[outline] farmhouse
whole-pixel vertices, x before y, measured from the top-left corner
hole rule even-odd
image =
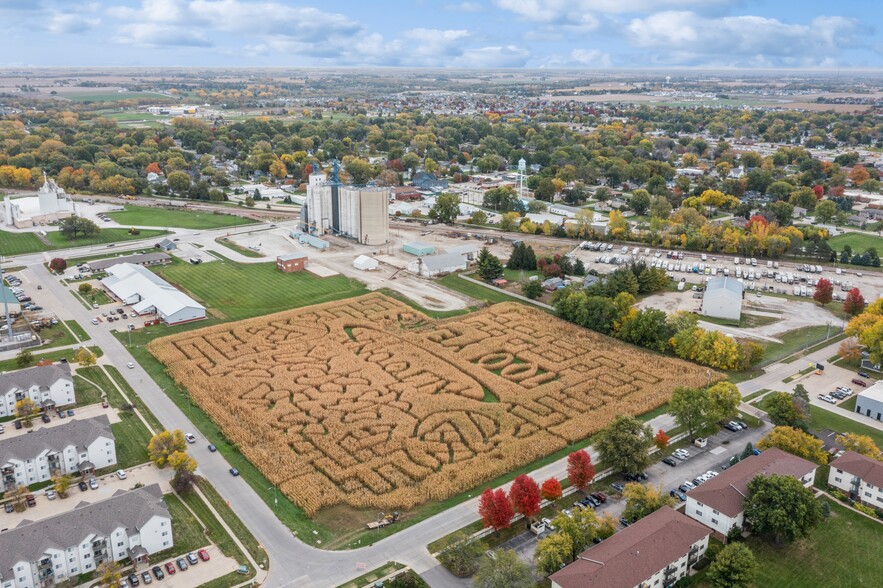
[[[123,303],[132,305],[133,310],[139,315],[154,314],[168,325],[172,325],[206,318],[205,308],[194,300],[149,270],[141,266],[129,263],[122,263],[107,268],[108,277],[101,279],[102,284]]]
[[[289,255],[277,256],[276,261],[276,268],[283,272],[288,273],[304,270],[304,269],[308,259],[307,255],[303,254],[287,254]]]
[[[171,257],[165,253],[155,252],[138,254],[91,261],[88,265],[93,272],[101,272],[114,265],[126,263],[145,266],[160,265],[164,265],[171,262]]]
[[[853,451],[848,451],[829,464],[830,468],[828,484],[844,492],[853,500],[859,501],[873,508],[883,509],[883,462],[865,456]]]
[[[748,495],[748,483],[758,475],[788,475],[799,479],[808,488],[813,482],[817,465],[809,461],[776,448],[770,448],[757,455],[750,456],[698,487],[688,492],[685,510],[685,514],[709,527],[724,537],[733,527],[742,528],[744,524],[744,502]]]
[[[39,408],[48,409],[72,404],[76,402],[73,382],[69,365],[65,363],[43,366],[38,366],[0,374],[0,417],[15,415],[15,404],[24,398],[30,398]]]
[[[609,588],[625,588],[671,586],[680,579],[687,576],[691,567],[702,557],[708,546],[710,530],[671,508],[666,507],[658,510],[581,553],[575,561],[551,576],[552,588],[584,588],[590,586]]]
[[[883,416],[883,381],[880,381],[858,393],[856,401],[856,412],[863,415],[880,421]]]
[[[445,253],[437,255],[427,255],[420,258],[416,261],[410,262],[407,267],[408,271],[415,274],[426,277],[431,277],[467,269],[468,263],[464,256],[454,253]]]
[[[742,284],[735,279],[724,277],[710,280],[707,284],[702,303],[701,314],[710,317],[734,320],[738,321],[741,316],[741,310],[743,291]]]
[[[115,439],[107,416],[100,415],[89,419],[72,419],[65,424],[52,427],[43,427],[28,433],[0,441],[0,470],[3,491],[8,491],[17,487],[46,481],[57,475],[84,474],[116,464]]]
[[[84,503],[67,512],[35,522],[25,523],[0,534],[0,588],[36,588],[60,583],[94,571],[102,562],[127,560],[144,563],[151,554],[170,549],[173,545],[172,522],[158,483],[153,485],[126,492],[118,491],[113,497],[91,504]]]

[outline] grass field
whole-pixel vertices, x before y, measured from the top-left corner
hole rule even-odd
[[[167,231],[159,230],[141,230],[139,234],[135,235],[129,235],[128,229],[120,228],[104,228],[96,235],[88,238],[82,237],[75,239],[69,239],[65,237],[58,231],[47,233],[46,238],[52,244],[55,249],[109,244],[119,242],[147,239],[167,234]]]
[[[174,545],[171,549],[163,553],[184,554],[202,548],[208,543],[204,535],[202,526],[185,506],[176,494],[166,494],[163,498],[171,515]],[[162,558],[151,556],[158,561]]]
[[[215,239],[215,242],[246,257],[253,258],[258,258],[265,257],[265,255],[261,253],[240,245],[229,239],[222,237]]]
[[[103,392],[98,386],[78,375],[73,376],[75,391],[77,406],[85,406],[101,402]]]
[[[149,461],[147,446],[151,438],[150,433],[135,413],[122,410],[119,415],[122,421],[116,423],[111,423],[111,429],[115,438],[117,458],[117,464],[113,467],[125,469],[145,463]]]
[[[214,214],[210,212],[199,211],[171,210],[163,208],[134,206],[127,206],[125,211],[108,213],[109,216],[122,225],[133,226],[172,227],[191,229],[212,229],[222,227],[255,224],[253,220],[243,217],[226,214]]]
[[[759,366],[765,366],[778,362],[804,348],[809,348],[818,343],[825,340],[826,335],[830,333],[832,338],[840,333],[840,328],[832,326],[830,329],[825,325],[800,328],[774,335],[784,342],[776,343],[764,341],[758,342],[764,349],[764,356]]]
[[[70,331],[63,323],[59,322],[58,324],[48,327],[41,328],[38,333],[40,338],[43,342],[44,348],[51,348],[72,345],[78,342],[74,335]]]
[[[283,273],[276,269],[275,263],[241,264],[223,259],[219,261],[197,265],[179,263],[157,269],[157,273],[167,280],[191,294],[210,309],[211,313],[220,318],[236,320],[277,312],[288,309],[353,297],[367,292],[362,283],[343,276],[319,278],[307,272]]]
[[[861,423],[814,405],[810,405],[811,425],[812,429],[819,431],[825,429],[829,429],[839,433],[847,433],[851,432],[871,437],[878,447],[883,447],[883,431],[878,429]]]
[[[86,341],[90,338],[82,327],[74,320],[67,320],[63,322],[80,342]]]
[[[876,248],[878,252],[883,251],[883,237],[859,233],[848,232],[832,238],[827,242],[831,248],[837,251],[842,251],[843,247],[848,245],[852,248],[853,252],[862,252],[871,247]]]
[[[226,502],[209,483],[202,481],[199,485],[200,489],[203,493],[208,503],[214,507],[256,562],[260,563],[264,563],[266,569],[269,563],[267,555],[257,540],[251,532],[242,522]]]
[[[491,286],[482,286],[463,279],[457,274],[450,274],[436,280],[436,283],[456,292],[458,292],[476,300],[489,303],[508,302],[519,301],[501,290]]]
[[[64,92],[61,97],[78,102],[103,102],[142,99],[168,99],[169,97],[158,93],[150,92],[128,92],[106,91],[99,91],[95,92],[71,93]]]
[[[9,256],[33,253],[47,250],[49,248],[33,233],[14,233],[6,231],[0,231],[0,251],[2,251],[4,256]]]
[[[24,367],[29,367],[44,359],[55,362],[65,358],[73,364],[75,354],[81,348],[78,346],[70,349],[53,351],[44,353],[35,348],[30,348],[33,360],[30,365]],[[0,372],[20,369],[14,357],[9,359],[0,361]],[[99,357],[104,353],[96,346],[90,346],[89,349]]]
[[[831,501],[831,516],[823,521],[808,537],[778,548],[753,536],[746,542],[754,553],[758,563],[755,585],[759,587],[794,588],[846,588],[879,586],[883,571],[883,542],[872,538],[879,537],[883,527],[880,523],[856,513]]]

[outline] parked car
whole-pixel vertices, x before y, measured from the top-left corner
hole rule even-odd
[[[10,513],[14,512],[14,507],[12,503],[7,501],[4,505],[4,509],[6,513]]]
[[[677,465],[677,460],[676,460],[670,456],[663,458],[661,461],[667,465],[671,466],[672,467],[676,467]]]
[[[89,480],[89,485],[92,490],[96,490],[97,489],[99,485],[97,479],[93,477],[92,476]]]
[[[210,557],[208,553],[205,549],[199,549],[197,553],[199,557],[202,561],[209,561]],[[553,531],[555,529],[550,526],[550,527]]]
[[[859,371],[858,374],[858,376],[865,378],[870,378],[869,374],[863,371]]]
[[[852,379],[852,383],[858,385],[862,387],[867,387],[867,383],[863,380],[856,378]]]
[[[196,437],[191,433],[186,433],[184,436],[186,441],[191,444],[196,442]]]
[[[45,494],[48,500],[55,500],[57,496],[57,495],[54,489],[48,489]]]
[[[177,566],[181,571],[185,571],[188,569],[188,565],[184,558],[178,558],[176,561]]]
[[[618,492],[623,492],[624,488],[623,484],[617,483],[613,483],[609,486],[611,486],[611,488]]]
[[[121,480],[125,480],[127,476],[125,470],[121,469],[116,471],[116,476]]]
[[[75,414],[74,410],[73,409],[69,409],[67,410],[67,414],[69,417],[73,417]]]
[[[149,571],[143,571],[141,575],[142,581],[143,581],[145,585],[150,584],[152,583],[153,579]]]
[[[190,565],[195,565],[199,563],[199,560],[196,555],[192,552],[191,552],[186,555],[186,558]]]
[[[741,430],[738,426],[733,423],[730,422],[723,425],[724,428],[733,432],[737,432]]]
[[[36,501],[34,495],[30,494],[29,494],[25,496],[26,500],[26,503],[28,507],[35,507],[36,505]]]
[[[623,517],[622,516],[619,520],[620,524],[624,527],[626,527],[630,526],[631,522],[627,519]]]
[[[23,426],[21,421],[20,420],[16,420],[15,423],[15,429],[19,430],[22,429]]]
[[[128,362],[127,364],[127,368],[132,369],[134,369],[135,365],[133,362]]]
[[[747,430],[748,426],[745,422],[741,421],[735,421],[743,430]]]
[[[49,423],[50,422],[50,418],[48,414],[47,413],[43,413],[41,416],[41,420],[45,423]]]
[[[108,402],[105,398],[101,403],[102,408],[108,408],[109,406]]]
[[[159,566],[153,566],[152,571],[154,576],[157,580],[161,580],[164,578],[164,574],[161,567]]]
[[[233,467],[231,467],[229,471],[231,475],[235,477],[240,475],[240,474],[237,468]]]
[[[0,434],[4,433],[5,431],[4,425],[0,424]]]
[[[129,584],[133,587],[137,587],[140,583],[138,576],[134,573],[131,573],[128,577]]]
[[[165,565],[166,572],[170,575],[175,575],[176,571],[174,564],[171,562],[166,562]]]
[[[607,495],[602,492],[596,492],[591,494],[591,496],[597,500],[602,503],[606,503],[607,499]]]
[[[670,494],[673,498],[674,497],[683,502],[687,501],[686,500],[686,496],[683,492],[678,489],[670,490]]]

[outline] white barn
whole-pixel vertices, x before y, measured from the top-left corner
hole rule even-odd
[[[102,284],[120,300],[125,304],[129,304],[138,315],[154,314],[168,325],[172,325],[206,318],[206,308],[143,266],[127,263],[107,267],[108,277],[101,279]]]
[[[724,277],[710,280],[707,284],[702,303],[701,314],[710,317],[734,320],[738,321],[741,316],[743,289],[742,283],[732,278]]]
[[[64,362],[50,365],[33,367],[0,374],[0,417],[14,415],[16,403],[26,397],[33,401],[40,408],[49,409],[76,403],[75,393],[70,366]]]
[[[458,253],[444,253],[444,254],[424,256],[415,261],[409,263],[406,269],[410,272],[425,277],[432,277],[467,269],[468,262],[464,256]]]

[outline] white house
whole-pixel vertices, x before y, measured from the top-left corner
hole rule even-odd
[[[873,508],[883,509],[883,462],[865,456],[853,451],[848,451],[829,464],[830,468],[828,484],[844,492],[853,499]]]
[[[42,427],[28,433],[0,440],[0,475],[2,479],[2,490],[7,491],[19,486],[47,481],[56,475],[70,475],[90,472],[116,464],[115,439],[107,416],[100,415],[89,419],[72,419],[65,424],[49,427]]]
[[[466,269],[468,262],[464,256],[456,253],[444,253],[444,254],[424,256],[415,261],[409,263],[406,269],[410,272],[425,277],[433,277],[443,274],[450,273]]]
[[[856,401],[856,412],[870,418],[880,421],[883,416],[883,381],[880,381],[858,393]]]
[[[125,304],[129,304],[138,315],[155,314],[166,323],[171,325],[203,319],[206,315],[206,308],[143,266],[129,263],[122,263],[106,268],[107,276],[101,280],[102,284],[120,300]]]
[[[83,503],[64,513],[35,522],[24,523],[0,534],[0,588],[38,588],[76,579],[80,574],[92,572],[104,561],[119,561],[128,559],[134,562],[143,562],[151,554],[173,547],[172,521],[158,484],[153,485],[126,492],[121,490],[108,499],[89,504]]]
[[[33,367],[0,374],[0,417],[14,415],[16,403],[25,398],[29,398],[39,407],[47,409],[74,404],[76,400],[73,382],[69,365],[65,363],[59,363],[50,365]]]
[[[688,575],[690,568],[705,554],[711,532],[704,526],[665,506],[581,553],[576,560],[550,577],[552,588],[626,588],[647,587],[658,588],[672,586],[680,579]]]
[[[707,283],[702,303],[701,314],[707,316],[738,321],[741,316],[742,295],[743,289],[742,283],[732,278],[724,277],[712,279]]]
[[[734,527],[741,529],[744,525],[744,502],[748,496],[748,483],[759,475],[788,475],[800,479],[806,488],[812,485],[817,465],[809,461],[776,448],[770,448],[757,455],[753,455],[739,462],[715,477],[687,493],[685,514],[724,536]]]

